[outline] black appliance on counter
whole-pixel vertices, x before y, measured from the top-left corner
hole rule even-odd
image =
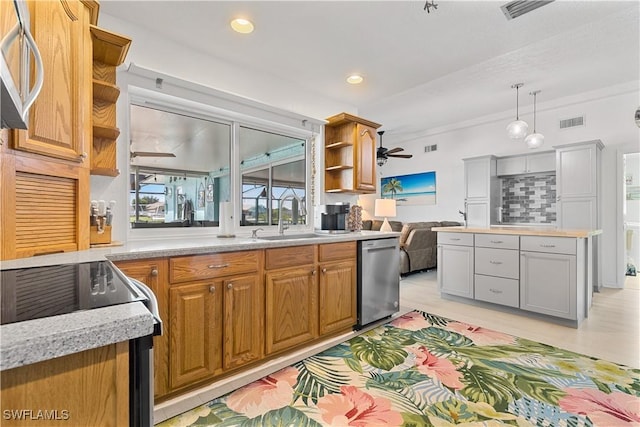
[[[109,261],[96,261],[92,262],[2,270],[0,280],[2,298],[0,316],[0,324],[6,324],[76,312],[138,301],[143,302],[155,319],[153,333],[130,341],[130,426],[153,426],[153,336],[162,335],[162,322],[160,318],[156,298],[152,291],[143,283],[128,278]]]
[[[347,219],[350,207],[349,203],[339,203],[335,204],[320,205],[315,214],[316,216],[315,227],[316,231],[330,233],[346,233],[350,231],[347,228]]]

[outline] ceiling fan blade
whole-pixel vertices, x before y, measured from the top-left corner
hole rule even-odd
[[[135,152],[131,152],[131,158],[140,157],[176,157],[175,153],[157,152],[133,151]]]
[[[404,151],[404,149],[400,147],[397,147],[387,150],[387,154],[390,154],[402,151]]]
[[[389,154],[388,157],[403,158],[408,159],[413,157],[413,155],[409,154]]]

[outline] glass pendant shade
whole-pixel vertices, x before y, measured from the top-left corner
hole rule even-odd
[[[514,139],[520,139],[524,138],[527,134],[528,130],[528,124],[524,121],[519,119],[519,89],[524,83],[518,83],[511,86],[511,87],[516,89],[516,116],[515,120],[509,123],[506,129],[508,134],[509,138]]]
[[[539,90],[529,93],[534,96],[534,120],[533,133],[529,135],[525,138],[525,142],[530,149],[534,149],[538,148],[543,145],[544,141],[544,136],[541,134],[536,132],[536,102],[537,94],[541,91]]]
[[[528,129],[528,124],[522,120],[515,120],[508,124],[507,129],[508,134],[509,138],[514,139],[521,139],[525,137],[527,133]]]
[[[533,149],[538,148],[543,145],[544,141],[544,137],[542,134],[538,133],[532,133],[525,138],[525,142],[529,148]]]

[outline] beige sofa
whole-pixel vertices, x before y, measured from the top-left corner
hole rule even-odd
[[[462,224],[458,222],[448,221],[410,222],[403,223],[398,221],[389,221],[393,231],[397,231],[401,232],[400,241],[400,274],[404,275],[414,272],[434,268],[437,266],[437,233],[431,230],[432,227],[447,226],[457,226]],[[382,221],[373,220],[363,221],[363,229],[368,230],[379,231]]]

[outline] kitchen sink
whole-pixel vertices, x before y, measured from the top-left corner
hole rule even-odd
[[[289,234],[270,236],[259,236],[258,239],[261,240],[290,240],[303,239],[316,238],[331,237],[331,235],[326,235],[311,233],[305,233],[303,234]]]

